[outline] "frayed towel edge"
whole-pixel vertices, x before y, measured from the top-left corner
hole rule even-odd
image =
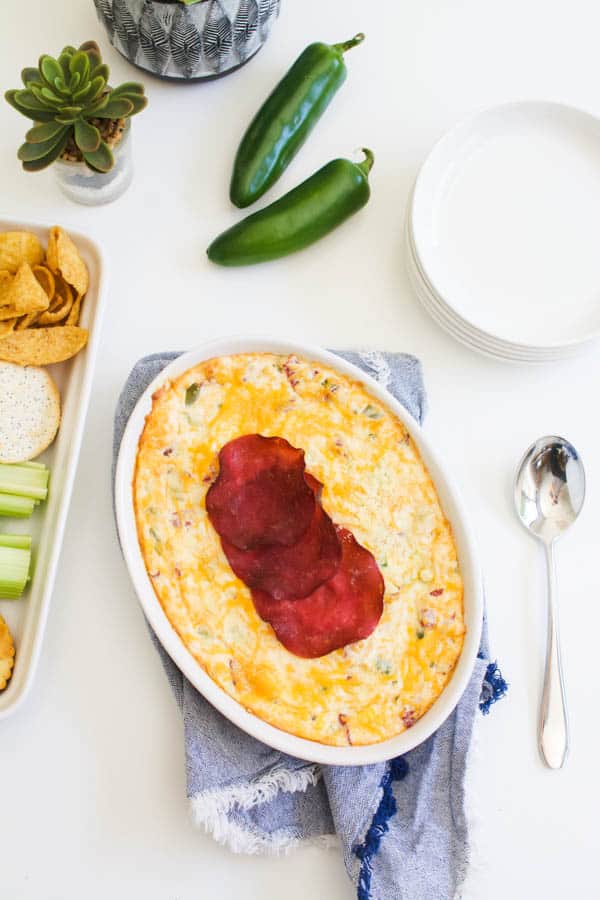
[[[190,808],[194,824],[203,828],[219,843],[226,846],[234,853],[279,855],[287,853],[299,846],[317,846],[328,849],[339,848],[339,838],[335,835],[323,835],[305,840],[293,829],[283,829],[267,834],[240,825],[228,818],[233,809],[247,810],[272,800],[280,791],[287,792],[306,791],[309,786],[317,784],[322,774],[318,766],[310,765],[294,771],[279,768],[273,769],[248,784],[237,784],[225,789],[200,793],[189,798]],[[379,843],[388,826],[393,809],[386,810],[381,823],[371,820],[359,851],[355,854],[359,863],[359,896],[369,897],[368,884],[372,859],[377,853]],[[480,709],[485,715],[491,705],[506,694],[507,685],[495,663],[489,663],[483,682],[488,688],[488,695],[480,698]],[[391,784],[406,774],[401,767],[392,765],[383,777],[375,810],[375,819],[386,793],[391,793]],[[398,764],[405,761],[400,758],[391,762]]]
[[[219,822],[195,820],[195,824],[204,828],[216,842],[227,847],[232,853],[248,855],[266,855],[270,856],[285,855],[299,847],[304,847],[316,846],[326,850],[334,849],[339,850],[340,844],[339,838],[335,835],[321,835],[309,839],[303,838],[295,831],[286,829],[279,830],[266,835],[252,829],[245,828],[225,818]],[[193,809],[193,797],[191,801]]]
[[[223,790],[209,791],[192,796],[189,800],[192,819],[196,825],[202,827],[219,843],[228,847],[232,852],[250,854],[279,854],[288,852],[300,844],[304,846],[313,844],[321,847],[332,848],[339,846],[339,839],[334,835],[319,836],[307,841],[302,839],[294,829],[281,829],[268,835],[242,826],[230,819],[229,815],[235,807],[247,810],[270,801],[281,791],[286,792],[306,791],[308,787],[317,783],[322,775],[318,766],[308,766],[295,771],[290,771],[283,768],[273,769],[249,784],[237,784]]]

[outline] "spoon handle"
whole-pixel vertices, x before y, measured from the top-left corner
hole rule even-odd
[[[545,544],[548,581],[548,627],[546,664],[539,725],[539,747],[542,758],[549,768],[560,769],[563,765],[567,755],[569,743],[568,721],[558,628],[558,602],[556,586],[554,551],[554,541]]]

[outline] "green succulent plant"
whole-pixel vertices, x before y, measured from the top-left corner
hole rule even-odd
[[[19,112],[36,123],[27,133],[17,155],[26,171],[39,171],[58,159],[72,139],[88,167],[97,172],[108,172],[115,162],[110,148],[91,119],[117,119],[130,117],[144,109],[147,103],[143,85],[130,81],[115,88],[108,87],[109,69],[102,61],[100,49],[94,41],[88,41],[76,49],[71,46],[64,47],[57,60],[49,55],[41,56],[37,68],[24,68],[21,75],[25,89],[15,89],[5,92],[5,99]]]

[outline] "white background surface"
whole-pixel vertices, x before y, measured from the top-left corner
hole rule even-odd
[[[427,425],[460,483],[479,536],[487,580],[491,642],[511,683],[511,694],[479,728],[479,758],[473,765],[471,794],[478,820],[477,837],[484,863],[467,892],[470,900],[597,898],[598,800],[597,636],[599,625],[596,511],[600,508],[597,394],[600,366],[597,356],[536,369],[494,363],[461,348],[429,321],[409,293],[403,255],[403,219],[408,192],[420,162],[440,132],[479,107],[513,99],[540,98],[570,102],[600,114],[597,47],[600,13],[593,2],[430,0],[409,4],[339,0],[283,0],[282,16],[264,51],[243,71],[210,85],[170,86],[146,77],[150,108],[134,121],[136,179],[130,191],[113,206],[88,211],[62,198],[50,173],[23,174],[14,155],[28,124],[7,106],[0,105],[0,206],[5,217],[48,219],[92,231],[103,243],[113,275],[94,391],[61,565],[37,680],[26,706],[0,726],[0,892],[13,900],[72,900],[127,896],[133,900],[195,900],[200,897],[349,900],[353,895],[337,853],[306,848],[283,860],[236,858],[192,827],[187,817],[180,718],[127,579],[113,531],[110,490],[112,415],[121,385],[137,357],[153,351],[183,348],[229,332],[270,333],[338,346],[412,351],[423,360],[430,402]],[[297,53],[312,39],[341,40],[363,28],[369,39],[349,57],[349,80],[308,145],[273,193],[277,196],[329,159],[367,143],[377,154],[370,207],[321,245],[286,261],[250,270],[228,271],[209,266],[203,252],[211,237],[237,218],[227,201],[227,186],[234,149],[251,114]],[[535,723],[541,676],[544,614],[540,556],[515,519],[511,504],[511,477],[520,454],[536,436],[555,431],[573,440],[588,465],[588,500],[580,521],[557,553],[563,604],[563,634],[572,724],[572,754],[563,773],[545,772],[536,756]],[[20,69],[45,52],[96,37],[113,66],[113,82],[138,77],[110,48],[90,2],[2,4],[0,86],[17,87]]]

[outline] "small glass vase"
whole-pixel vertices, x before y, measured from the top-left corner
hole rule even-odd
[[[130,120],[126,120],[126,125],[119,143],[112,148],[115,163],[112,169],[106,173],[95,172],[84,163],[58,159],[52,164],[59,187],[64,194],[75,202],[86,205],[100,205],[110,203],[122,195],[130,185],[133,177],[133,166],[130,130]]]

